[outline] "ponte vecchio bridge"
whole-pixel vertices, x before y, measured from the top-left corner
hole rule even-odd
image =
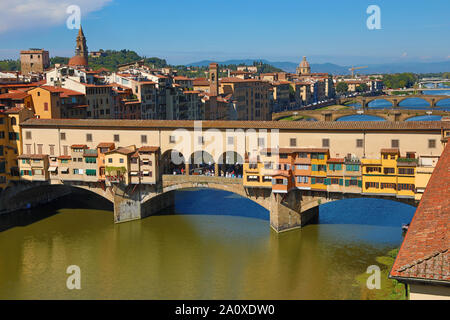
[[[210,188],[233,192],[257,203],[269,211],[271,225],[276,232],[300,227],[316,216],[320,204],[345,198],[372,197],[396,200],[415,205],[418,201],[413,197],[398,197],[381,194],[330,192],[326,190],[291,190],[285,194],[274,193],[270,187],[247,187],[241,177],[228,177],[224,175],[227,165],[241,165],[250,157],[258,157],[258,153],[265,148],[325,148],[332,158],[349,157],[353,159],[380,158],[380,149],[396,146],[401,152],[413,151],[418,155],[439,156],[450,133],[450,122],[443,121],[427,122],[294,122],[250,121],[202,121],[120,120],[30,119],[21,124],[22,149],[19,161],[21,179],[2,193],[1,205],[3,210],[11,210],[40,204],[52,198],[50,194],[73,188],[82,188],[105,198],[114,204],[114,222],[122,222],[143,218],[173,204],[175,190],[190,188]],[[196,174],[194,160],[200,151],[202,164],[214,168],[209,176]],[[180,160],[176,164],[172,158],[175,153]],[[180,167],[184,174],[175,174]]]

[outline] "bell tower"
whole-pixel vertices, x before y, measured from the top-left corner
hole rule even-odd
[[[218,96],[218,89],[219,85],[218,74],[218,64],[216,63],[210,63],[209,68],[209,77],[210,91],[210,95],[213,96]]]
[[[77,56],[81,56],[88,60],[88,50],[85,37],[82,28],[81,24],[80,27],[77,38],[76,39],[76,46],[75,55]]]

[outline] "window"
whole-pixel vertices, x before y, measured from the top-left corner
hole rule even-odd
[[[252,182],[259,182],[259,176],[255,175],[248,175],[247,177],[247,181]]]
[[[394,183],[381,183],[381,189],[391,189],[396,190],[396,184]]]
[[[31,144],[27,144],[26,147],[26,152],[27,154],[31,154]]]
[[[265,145],[265,139],[263,138],[258,138],[257,144],[258,142],[258,147],[264,147]]]
[[[366,167],[366,173],[370,173],[374,172],[381,173],[381,167]]]
[[[44,104],[44,111],[48,111],[48,104],[46,101]]]
[[[38,151],[36,152],[39,154],[43,154],[43,145],[42,144],[38,144],[37,147]]]
[[[146,144],[147,142],[147,135],[141,135],[141,142],[142,144]]]
[[[124,159],[122,158],[120,158],[119,161],[120,163],[124,163]]]
[[[358,148],[362,148],[363,146],[363,139],[357,139],[356,142],[356,147]]]
[[[66,140],[66,133],[62,132],[60,134],[60,140]]]
[[[86,141],[88,142],[92,142],[92,134],[91,133],[87,133],[86,136]]]
[[[297,183],[308,183],[308,177],[306,176],[299,176],[295,177],[297,178]]]
[[[11,125],[16,125],[17,121],[15,117],[11,117]]]
[[[297,145],[296,140],[296,138],[291,138],[290,141],[290,145],[291,147],[295,147]]]
[[[308,158],[308,154],[303,152],[302,153],[298,153],[297,157],[298,156],[300,158]]]
[[[86,169],[86,175],[91,176],[96,176],[96,170],[94,169]]]
[[[400,184],[399,182],[398,187],[398,191],[404,190],[408,190],[413,191],[415,190],[415,185],[413,184]]]
[[[394,139],[392,140],[391,141],[391,147],[394,148],[399,148],[399,141],[400,140]]]
[[[50,155],[54,155],[54,147],[56,146],[52,145],[49,145]]]
[[[26,139],[32,139],[32,133],[30,131],[26,131],[25,133]]]
[[[96,158],[94,157],[85,157],[85,162],[88,163],[96,163]]]
[[[234,143],[234,137],[228,137],[227,142],[228,140],[228,145],[233,145]]]
[[[108,163],[112,163],[113,161],[112,162],[113,159],[112,158],[108,158]]]
[[[412,168],[399,168],[398,171],[399,174],[404,175],[414,175],[414,169]]]
[[[114,142],[119,142],[120,140],[120,138],[118,134],[115,134],[114,137]]]
[[[436,140],[432,139],[429,139],[428,142],[428,148],[436,148]]]
[[[371,188],[377,188],[378,190],[379,186],[379,183],[377,182],[367,182],[366,181],[365,186],[366,189]]]
[[[331,145],[330,144],[329,139],[322,139],[322,147],[327,148]]]
[[[395,168],[384,168],[384,174],[395,174]]]
[[[303,165],[296,165],[296,169],[299,170],[308,170],[309,168],[309,166],[305,164],[301,164]]]
[[[68,155],[68,146],[63,146],[63,153],[64,155]]]

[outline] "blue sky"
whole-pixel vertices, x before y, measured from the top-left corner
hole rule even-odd
[[[17,58],[20,50],[32,47],[42,47],[49,50],[51,55],[73,56],[77,31],[66,28],[67,15],[65,9],[72,4],[80,5],[82,15],[81,20],[90,50],[127,48],[146,56],[158,56],[173,64],[194,62],[205,59],[220,61],[238,58],[261,58],[273,61],[299,61],[304,54],[313,63],[331,62],[343,65],[418,61],[445,61],[450,59],[450,0],[371,0],[318,0],[314,1],[296,0],[229,0],[225,1],[211,0],[129,1],[121,0],[12,0],[0,0],[0,58]],[[381,10],[381,30],[369,30],[365,24],[369,15],[365,11],[370,4],[378,5]]]

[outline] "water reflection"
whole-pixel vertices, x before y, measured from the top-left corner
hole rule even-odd
[[[270,229],[266,210],[248,200],[233,196],[224,191],[201,190],[197,191],[177,191],[176,205],[171,214],[153,216],[142,220],[114,225],[111,211],[94,209],[52,209],[44,206],[41,210],[56,210],[48,218],[24,227],[16,227],[0,233],[0,298],[21,299],[271,299],[359,299],[361,290],[354,282],[355,276],[364,272],[368,265],[376,263],[374,258],[401,244],[401,224],[411,219],[414,208],[394,202],[348,201],[339,201],[321,206],[319,224],[310,225],[300,230],[277,234]],[[66,289],[66,267],[73,264],[80,266],[82,273],[82,290],[72,291]],[[71,201],[65,200],[60,206],[66,205]]]

